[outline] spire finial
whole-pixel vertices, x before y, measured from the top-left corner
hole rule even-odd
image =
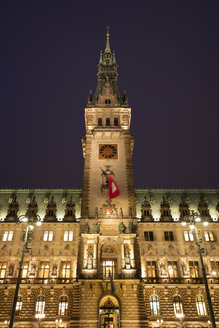
[[[105,52],[111,52],[110,47],[109,39],[110,33],[109,32],[110,28],[108,25],[106,28],[107,33],[106,31],[106,35],[107,39],[106,41],[106,45]]]
[[[107,30],[106,36],[109,37],[110,35],[109,30],[110,32],[110,26],[106,26],[106,32]]]

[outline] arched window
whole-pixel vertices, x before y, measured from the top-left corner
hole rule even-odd
[[[36,314],[44,314],[45,302],[45,297],[43,296],[38,296],[37,299],[36,304],[36,308],[35,310]]]
[[[152,316],[156,316],[160,315],[160,306],[158,296],[154,295],[153,294],[150,298],[150,306],[151,314]]]
[[[197,296],[196,299],[196,303],[197,311],[199,316],[206,316],[207,314],[207,312],[205,302],[203,296]]]
[[[22,308],[22,297],[20,296],[18,296],[16,304],[16,310],[15,308],[16,314],[19,314]]]
[[[110,126],[110,118],[106,118],[106,126]]]
[[[67,296],[61,296],[59,300],[58,316],[59,315],[65,315],[67,314],[68,304],[68,300]]]
[[[183,316],[183,309],[182,300],[180,296],[175,296],[173,299],[173,303],[175,316],[179,318]]]
[[[98,118],[98,126],[102,126],[102,118]]]
[[[118,126],[118,118],[114,118],[114,126]]]

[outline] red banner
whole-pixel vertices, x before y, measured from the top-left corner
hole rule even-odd
[[[117,197],[120,193],[119,189],[111,175],[109,175],[109,198],[111,199]]]

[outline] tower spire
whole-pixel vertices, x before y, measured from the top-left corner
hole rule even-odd
[[[109,38],[110,35],[109,30],[110,32],[110,28],[108,25],[106,28],[107,33],[106,31],[106,38],[107,36],[106,41],[106,45],[105,52],[111,53],[110,45]]]

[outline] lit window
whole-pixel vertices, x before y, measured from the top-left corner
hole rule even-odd
[[[6,270],[7,263],[5,262],[0,262],[0,278],[5,278]]]
[[[16,309],[15,310],[18,315],[20,311],[21,311],[22,307],[22,297],[20,296],[18,296],[16,304]]]
[[[158,297],[156,295],[152,295],[150,298],[150,306],[151,314],[152,316],[156,316],[160,315],[160,306]]]
[[[115,274],[115,261],[111,260],[105,260],[107,261],[103,261],[103,279],[109,279],[109,278],[110,273],[113,278]]]
[[[24,262],[22,272],[22,278],[27,278],[28,273],[29,263],[28,262]]]
[[[45,300],[44,296],[38,296],[36,304],[36,308],[35,310],[36,314],[44,314],[45,304]]]
[[[62,296],[59,301],[59,304],[58,315],[65,315],[67,314],[68,304],[68,300],[67,296]]]
[[[145,241],[153,241],[154,240],[153,231],[145,231],[144,233],[144,237]]]
[[[214,241],[214,237],[213,232],[209,231],[204,231],[205,242],[206,241]]]
[[[177,296],[176,295],[173,299],[174,310],[175,316],[180,318],[181,317],[183,316],[183,310],[182,301],[181,297]]]
[[[172,231],[165,231],[164,234],[165,241],[174,241],[174,236]]]
[[[210,262],[212,277],[219,277],[219,261],[212,261]]]
[[[184,237],[185,241],[194,241],[194,236],[192,231],[184,231]]]
[[[62,268],[61,272],[62,278],[70,278],[71,270],[71,263],[69,262],[62,262]]]
[[[175,261],[168,261],[168,269],[169,277],[172,278],[176,278],[178,277],[178,273],[177,262]]]
[[[154,261],[147,261],[147,265],[146,267],[147,273],[147,277],[151,278],[155,278],[156,276],[156,262]]]
[[[189,261],[189,264],[190,274],[192,278],[198,278],[199,276],[199,265],[198,261]]]
[[[73,231],[65,231],[64,234],[64,241],[73,241]]]
[[[199,316],[206,316],[207,314],[207,312],[205,302],[203,296],[197,296],[196,301],[197,311]]]
[[[3,241],[12,241],[13,237],[13,231],[5,231],[3,237]]]
[[[40,263],[39,277],[42,278],[48,278],[49,276],[49,271],[50,267],[49,262],[44,262],[44,261]]]
[[[46,241],[52,241],[53,239],[53,231],[45,231],[44,234],[43,240]]]

